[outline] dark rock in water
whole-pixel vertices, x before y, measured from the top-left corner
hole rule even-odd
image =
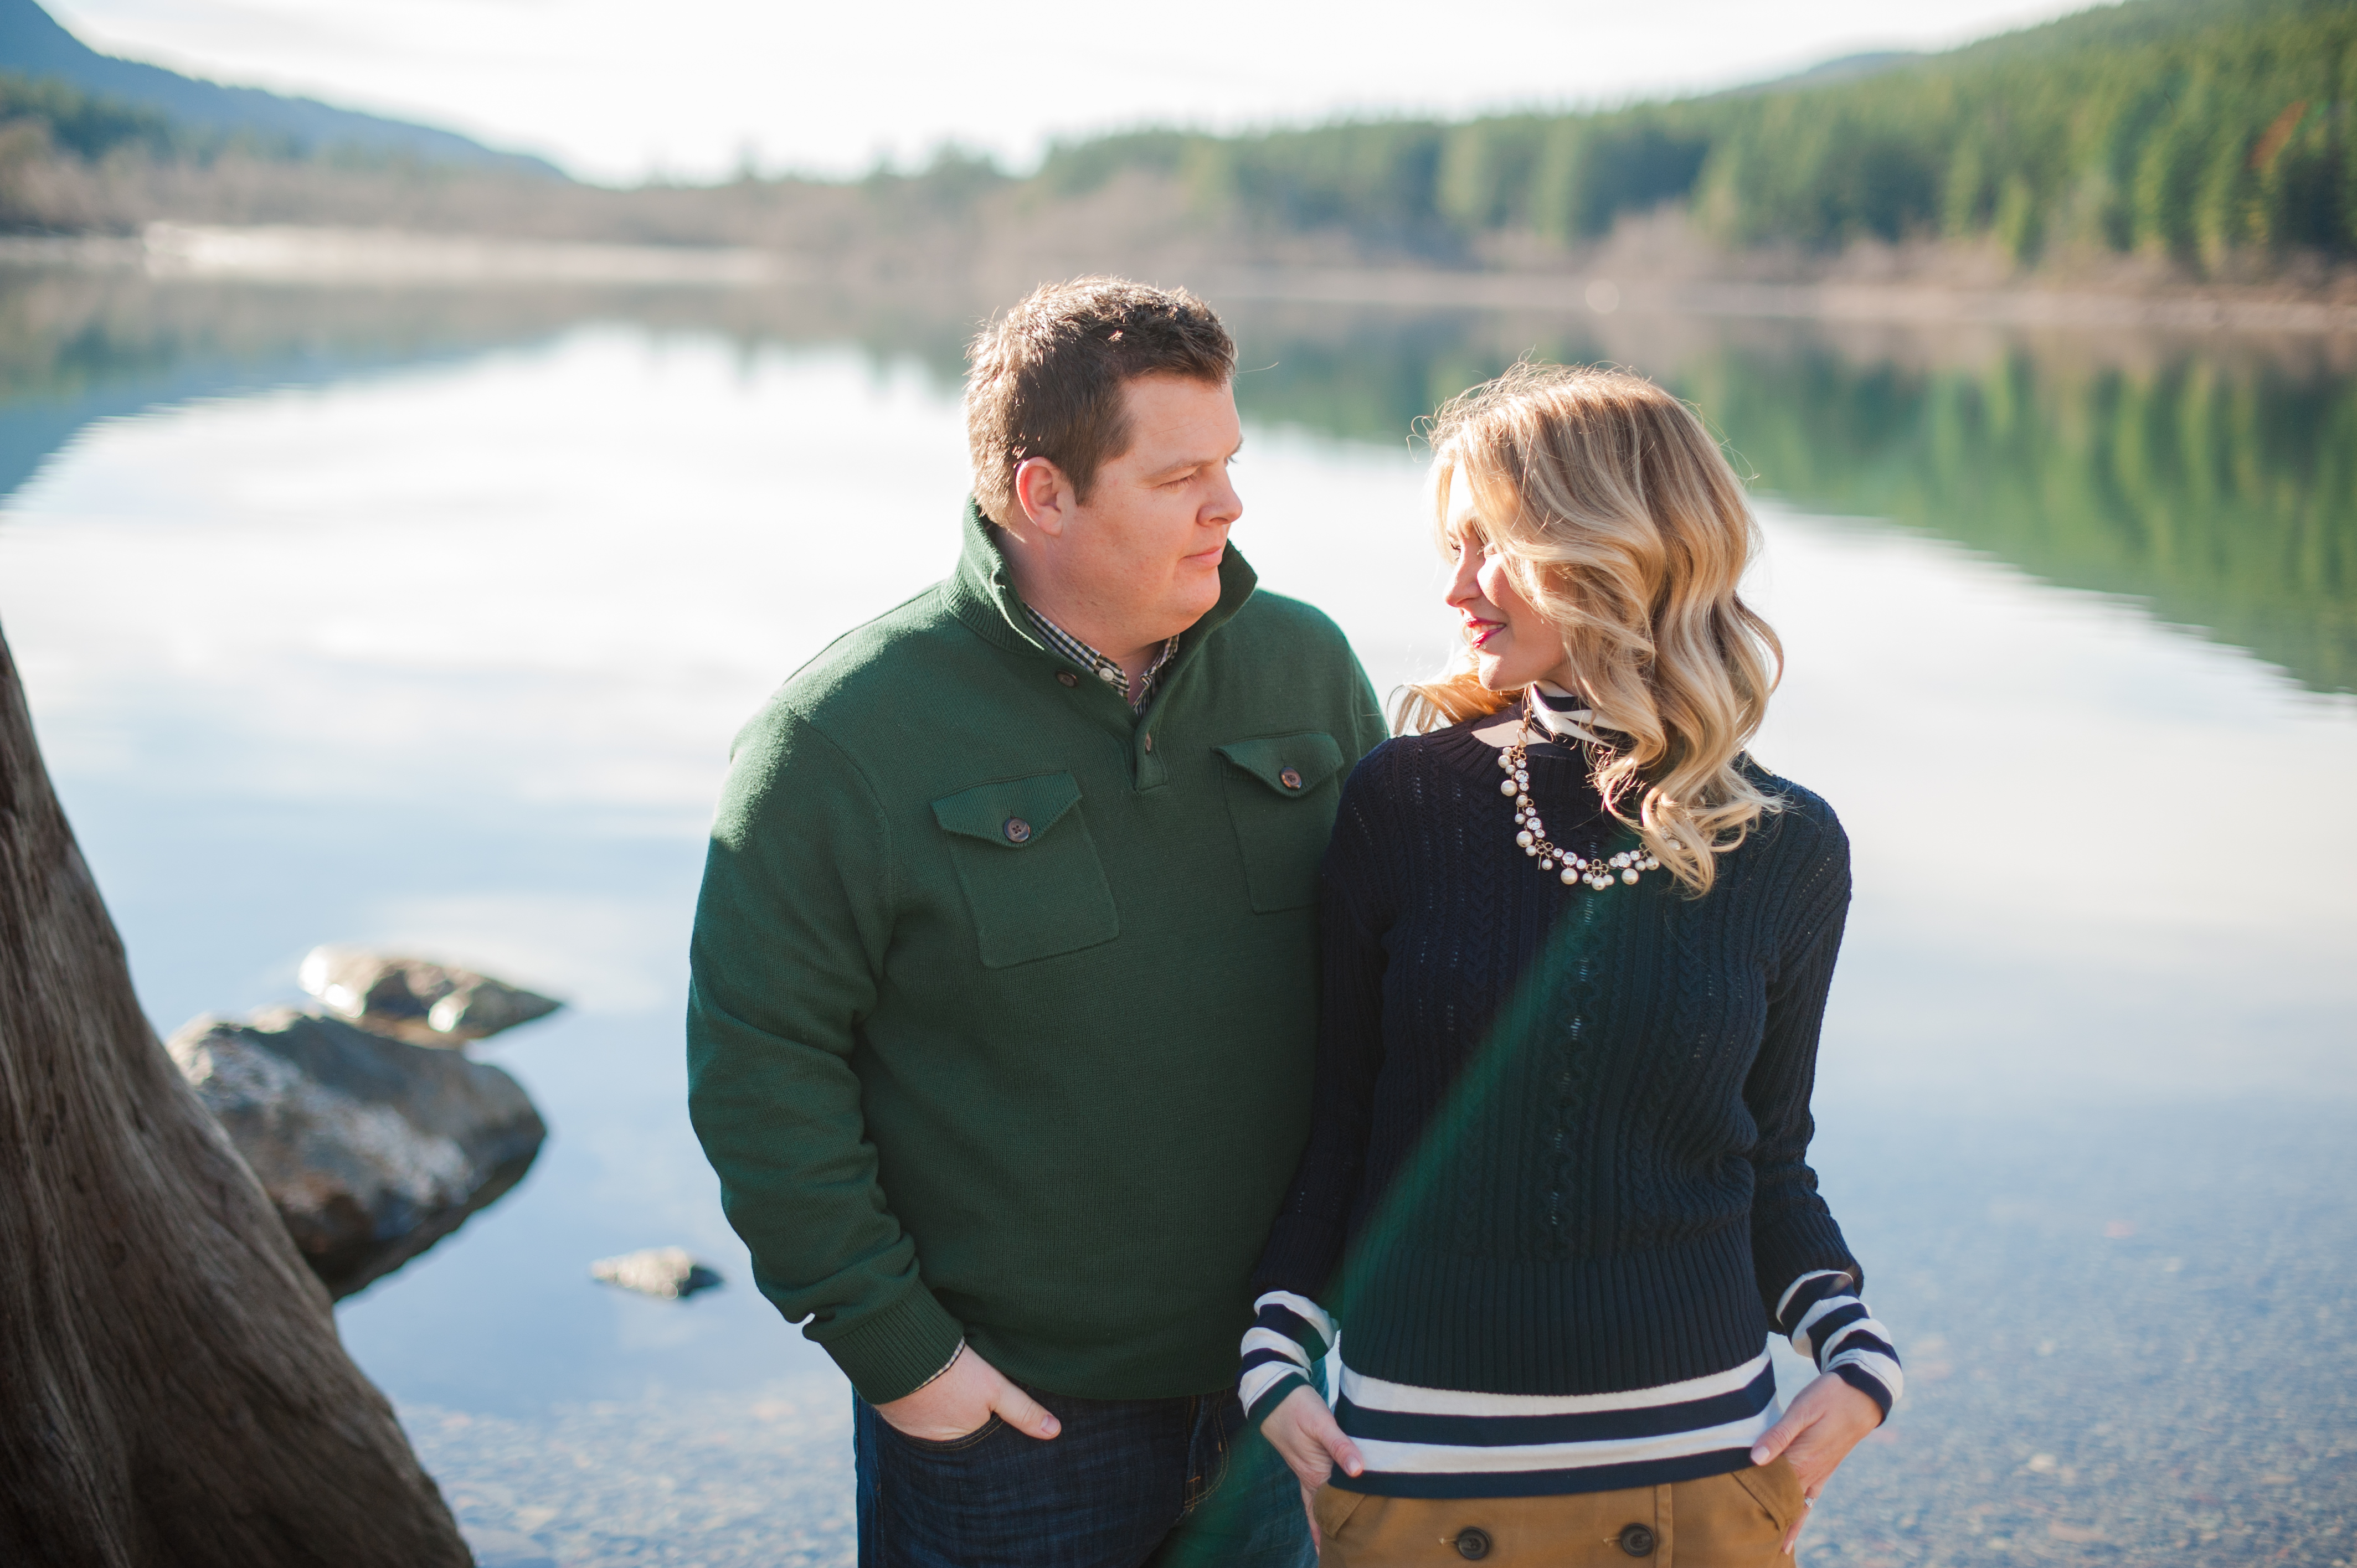
[[[593,1278],[645,1294],[679,1299],[724,1283],[721,1274],[695,1260],[684,1249],[665,1246],[594,1262],[590,1270]]]
[[[336,1297],[350,1294],[422,1251],[509,1189],[530,1166],[546,1130],[526,1092],[505,1072],[452,1051],[417,1047],[317,1013],[282,1007],[263,1010],[242,1023],[207,1016],[190,1022],[167,1042],[167,1049],[263,1185],[306,1259]]]
[[[457,1047],[546,1015],[563,1005],[557,1001],[466,970],[350,947],[324,944],[308,953],[299,971],[299,983],[330,1010],[375,1032],[425,1046]]]

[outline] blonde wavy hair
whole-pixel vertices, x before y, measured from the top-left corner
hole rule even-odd
[[[1695,896],[1709,891],[1718,855],[1738,846],[1762,815],[1781,804],[1739,766],[1781,672],[1781,643],[1737,590],[1760,541],[1743,484],[1694,410],[1644,379],[1615,370],[1523,364],[1447,403],[1431,421],[1437,527],[1446,546],[1452,483],[1469,485],[1481,543],[1504,558],[1513,584],[1559,629],[1572,671],[1610,746],[1587,748],[1603,804]],[[1394,717],[1394,729],[1415,733],[1501,711],[1523,697],[1523,690],[1491,691],[1478,682],[1469,646],[1440,680],[1406,687]]]

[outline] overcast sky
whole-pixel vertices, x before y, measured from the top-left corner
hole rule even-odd
[[[1863,48],[1939,48],[2084,7],[2074,0],[1796,0],[1770,6],[1755,0],[1455,0],[1448,5],[1372,0],[1349,6],[1289,0],[1203,0],[1167,8],[1086,0],[1025,0],[1015,5],[909,0],[813,5],[798,0],[47,0],[54,15],[94,48],[224,81],[264,86],[460,129],[499,145],[538,152],[584,177],[628,182],[655,172],[699,179],[732,172],[750,152],[764,171],[851,172],[886,155],[906,162],[952,138],[1022,166],[1050,137],[1151,122],[1223,128],[1395,110],[1456,113],[1493,106],[1589,103],[1755,81]]]

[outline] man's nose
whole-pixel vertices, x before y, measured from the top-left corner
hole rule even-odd
[[[1207,524],[1232,524],[1240,519],[1244,507],[1231,477],[1222,472],[1204,520]]]

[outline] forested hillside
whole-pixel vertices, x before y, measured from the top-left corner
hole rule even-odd
[[[1148,129],[1054,145],[1035,174],[1013,177],[983,158],[945,148],[929,167],[844,182],[799,177],[608,191],[489,168],[339,152],[254,130],[187,122],[55,81],[0,78],[0,229],[125,232],[149,221],[311,223],[763,247],[836,275],[970,286],[1086,268],[1189,273],[1231,263],[1569,268],[1625,219],[1664,211],[1689,276],[1717,266],[1803,274],[1861,242],[1931,246],[1930,255],[2053,271],[2093,260],[2133,289],[2147,281],[2305,279],[2347,293],[2357,264],[2357,0],[2129,0],[1943,54],[1859,57],[1754,89],[1585,113],[1498,114],[1464,122],[1371,121],[1234,135]]]
[[[197,128],[126,100],[92,95],[58,78],[33,78],[0,70],[0,137],[16,145],[40,145],[90,161],[128,151],[156,158],[204,158],[232,145],[271,155],[295,156],[301,149],[288,138]]]
[[[1133,168],[1178,177],[1199,208],[1296,230],[1334,225],[1440,257],[1475,252],[1485,238],[1516,233],[1564,246],[1602,236],[1623,213],[1684,201],[1709,236],[1735,249],[1779,242],[1824,251],[1858,239],[1994,239],[2025,263],[2061,251],[2149,252],[2213,273],[2240,252],[2357,253],[2357,4],[2348,0],[2131,0],[1945,54],[1899,59],[1857,80],[1791,85],[1584,114],[1492,116],[1456,124],[1405,121],[1346,124],[1231,138],[1153,131],[1057,147],[1037,178],[1055,194],[1081,195]]]
[[[203,154],[234,141],[285,156],[361,149],[377,156],[503,170],[509,174],[552,176],[557,171],[538,158],[495,151],[451,132],[338,108],[314,101],[191,78],[151,64],[112,57],[91,49],[51,17],[37,0],[0,0],[0,71],[61,90],[73,96],[94,95],[116,110],[167,120],[176,128],[174,152]],[[27,107],[20,96],[0,108],[0,119],[23,119]],[[59,142],[89,156],[86,150],[62,135]]]

